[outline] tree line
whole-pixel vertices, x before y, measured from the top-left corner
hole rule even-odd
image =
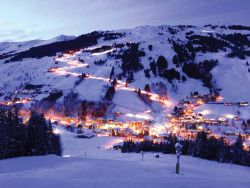
[[[179,141],[182,145],[182,154],[209,160],[212,160],[225,163],[230,163],[248,166],[250,166],[250,151],[244,150],[242,137],[239,135],[236,141],[233,145],[228,144],[223,138],[218,139],[214,137],[208,137],[207,132],[201,131],[203,132],[198,132],[197,136],[195,140],[183,140]],[[178,141],[177,137],[171,133],[169,136],[165,138],[164,142],[154,142],[150,140],[146,140],[142,142],[134,142],[131,140],[125,141],[122,148],[121,147],[121,152],[125,153],[128,152],[139,152],[143,151],[147,152],[161,152],[165,154],[175,154],[175,145]]]
[[[12,108],[0,106],[0,159],[13,158],[13,157],[28,156],[46,155],[51,154],[61,155],[62,151],[60,139],[60,136],[54,133],[52,127],[51,122],[46,120],[43,114],[40,114],[35,112],[31,112],[30,117],[27,123],[25,125],[22,119],[19,115],[18,109],[16,107]]]

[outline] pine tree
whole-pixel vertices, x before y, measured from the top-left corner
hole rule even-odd
[[[7,149],[9,138],[7,134],[6,127],[6,112],[1,106],[0,113],[0,159],[8,158],[7,157]]]
[[[23,126],[22,119],[20,119],[18,114],[18,110],[15,106],[13,109],[9,108],[4,109],[0,107],[0,159],[30,155],[36,155],[55,154],[60,155],[62,150],[61,148],[60,139],[59,135],[55,135],[52,130],[51,122],[47,123],[43,114],[38,114],[35,112],[31,112],[29,121],[27,126]]]
[[[29,155],[43,155],[48,154],[48,147],[47,130],[47,126],[46,121],[43,115],[41,114],[37,114],[36,112],[32,111],[28,122],[27,129],[27,147]]]
[[[48,121],[48,142],[49,154],[55,154],[61,156],[62,152],[62,150],[60,136],[59,134],[55,134],[53,131],[52,126],[50,121]]]
[[[141,96],[141,89],[139,87],[138,91],[138,95]]]
[[[198,132],[197,137],[195,143],[196,147],[195,145],[195,149],[194,156],[196,156],[202,158],[206,158],[207,156],[207,133],[203,131],[202,132]]]
[[[112,81],[111,85],[114,87],[118,86],[117,85],[117,81],[116,78]]]
[[[157,60],[156,64],[158,68],[158,72],[161,77],[164,73],[164,72],[168,67],[168,63],[164,56],[159,56]]]
[[[241,135],[239,135],[233,147],[233,152],[232,157],[233,163],[238,164],[242,164],[243,148],[243,141]]]
[[[62,154],[62,149],[61,145],[60,136],[55,134],[54,134],[52,136],[51,142],[52,140],[53,145],[53,149],[52,154],[55,154],[61,156]]]
[[[153,47],[152,45],[148,45],[149,52],[150,51],[152,51]]]
[[[107,90],[105,95],[105,99],[109,101],[113,99],[115,92],[115,87],[114,86],[110,86]]]
[[[226,152],[226,146],[223,138],[219,138],[221,139],[218,141],[218,146],[219,150],[217,154],[217,161],[224,162],[225,162],[226,158],[225,154]]]
[[[111,81],[114,75],[114,65],[111,70],[110,77],[110,81]]]
[[[125,87],[128,87],[128,83],[129,83],[128,79],[126,79]]]
[[[25,151],[25,142],[26,138],[25,131],[25,127],[22,122],[22,119],[19,118],[19,115],[17,107],[14,107],[13,119],[13,123],[16,135],[15,136],[15,148],[16,152],[15,156],[24,156],[26,154]]]
[[[149,69],[145,69],[144,72],[146,78],[150,78],[150,71],[149,73],[150,70]]]
[[[146,92],[150,92],[151,90],[149,84],[146,84],[144,88],[144,89]]]
[[[79,116],[82,121],[86,121],[86,117],[88,113],[88,106],[86,101],[85,99],[82,103],[81,101],[79,112]]]
[[[184,83],[187,79],[183,74],[182,76],[182,80]]]
[[[172,60],[173,64],[174,64],[178,67],[179,66],[178,57],[177,55],[174,55]]]
[[[16,157],[20,155],[18,151],[20,149],[19,146],[22,148],[22,143],[20,143],[18,128],[19,128],[19,123],[17,119],[19,117],[14,117],[14,115],[11,110],[12,109],[8,109],[6,112],[6,122],[5,126],[6,138],[7,150],[6,150],[8,154],[7,155],[8,159],[10,157]],[[19,115],[17,114],[16,114],[17,116]]]
[[[53,146],[53,142],[52,138],[54,133],[53,132],[52,124],[50,120],[47,122],[47,127],[48,125],[47,129],[47,133],[48,137],[47,135],[48,141],[48,153],[53,153],[54,147]]]
[[[156,77],[157,75],[157,71],[155,61],[151,61],[153,62],[150,62],[150,68],[152,72]]]

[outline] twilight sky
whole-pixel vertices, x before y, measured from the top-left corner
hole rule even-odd
[[[34,39],[46,39],[54,37],[61,34],[70,35],[78,35],[96,30],[104,30],[128,28],[144,25],[159,25],[166,24],[170,25],[187,24],[195,25],[216,24],[237,24],[250,25],[250,0],[0,0],[0,41],[12,40],[13,41],[20,41]]]

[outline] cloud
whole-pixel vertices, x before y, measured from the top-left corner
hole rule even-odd
[[[27,28],[26,27],[22,28],[14,26],[8,25],[6,28],[6,24],[5,26],[0,27],[0,41],[24,41],[29,40],[34,37],[35,38],[40,38],[40,37],[35,28],[37,28],[33,25],[32,27],[32,25]]]
[[[248,0],[184,0],[44,0],[40,1],[34,0],[1,0],[0,15],[3,27],[0,28],[0,40],[25,40],[38,38],[42,39],[47,38],[51,38],[59,34],[78,35],[96,30],[108,30],[128,28],[144,25],[158,25],[167,24],[171,25],[186,24],[198,25],[213,24],[237,24],[250,25],[250,21],[248,13],[250,10],[250,1]]]

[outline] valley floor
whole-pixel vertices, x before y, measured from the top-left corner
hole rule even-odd
[[[179,188],[215,188],[247,188],[250,184],[250,168],[235,165],[219,163],[186,156],[181,156],[181,172],[179,176],[174,173],[175,169],[176,155],[166,155],[160,154],[160,158],[154,158],[153,153],[146,153],[142,162],[140,154],[123,154],[119,151],[107,150],[107,147],[120,140],[119,138],[105,137],[97,137],[90,139],[76,139],[74,134],[60,129],[64,146],[64,157],[52,156],[26,157],[3,160],[0,161],[0,188],[15,188],[19,187],[30,188],[76,188],[81,187],[90,188],[95,187],[108,188],[117,187],[121,188],[125,187],[138,188],[156,188],[160,187]]]

